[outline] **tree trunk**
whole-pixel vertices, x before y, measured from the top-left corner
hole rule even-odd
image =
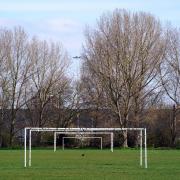
[[[41,128],[42,126],[42,124],[43,112],[42,107],[39,112],[39,116],[38,127]],[[37,137],[37,141],[36,142],[38,147],[40,144],[42,139],[41,132],[38,132]]]
[[[176,107],[177,106],[173,105],[173,109],[171,121],[171,126],[170,124],[171,128],[171,146],[174,147],[175,146],[176,138]]]
[[[10,128],[9,141],[9,145],[11,148],[13,143],[14,129],[14,120],[12,120],[11,127]]]
[[[0,135],[0,148],[2,148],[2,135]]]
[[[127,130],[125,131],[123,131],[123,142],[122,146],[124,147],[128,147],[128,134]],[[127,127],[128,117],[128,113],[127,112],[125,113],[124,114],[123,127],[126,128]]]
[[[121,145],[125,148],[128,147],[128,141],[127,143],[128,137],[127,131],[123,131],[123,145]]]
[[[4,138],[2,137],[2,128],[0,127],[0,148],[2,147],[2,139]],[[1,126],[1,125],[0,125]]]
[[[9,141],[9,146],[12,147],[14,134],[15,118],[16,115],[14,110],[12,107],[11,114],[11,121],[10,128]]]
[[[140,141],[139,136],[140,138],[139,133],[141,132],[137,131],[134,131],[133,136],[134,134],[134,146],[137,147],[140,145]],[[140,119],[138,111],[136,111],[134,117],[135,115],[135,119],[134,128],[139,128],[140,124]]]
[[[134,131],[133,135],[134,137],[134,147],[139,147],[140,145],[140,141],[139,137],[140,137],[139,133],[141,132],[137,131]]]
[[[3,121],[3,108],[1,108],[0,113],[1,111],[0,118],[0,149],[2,146],[2,131],[3,127],[2,129]]]
[[[134,98],[134,106],[135,104],[134,111],[134,119],[132,119],[136,122],[133,123],[133,127],[136,128],[140,128],[140,112],[142,112],[142,109],[140,107],[141,102],[140,101],[140,91]],[[140,132],[138,131],[133,131],[134,141],[134,146],[137,147],[140,145],[140,137],[139,139],[140,135]]]

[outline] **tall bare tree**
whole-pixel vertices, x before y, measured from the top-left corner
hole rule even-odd
[[[8,90],[7,92],[8,79],[9,79],[7,75],[6,76],[7,70],[6,53],[6,43],[5,38],[7,31],[6,33],[5,29],[1,29],[0,32],[0,147],[2,146],[3,140],[3,134],[5,127],[5,120],[4,115],[5,117],[5,111],[8,105],[9,99]]]
[[[175,28],[169,28],[167,34],[168,43],[167,44],[167,48],[166,52],[165,61],[160,67],[160,75],[162,84],[165,90],[166,94],[174,104],[173,107],[172,113],[172,117],[170,122],[171,136],[171,145],[174,146],[175,144],[177,132],[177,130],[176,126],[177,122],[176,117],[177,119],[177,114],[180,108],[180,30],[179,30]]]
[[[86,65],[91,73],[92,77],[98,79],[98,85],[102,87],[104,92],[104,97],[108,106],[117,116],[117,120],[119,123],[120,127],[126,127],[130,124],[129,115],[132,109],[133,101],[140,102],[140,98],[157,87],[158,82],[156,81],[157,69],[163,58],[165,46],[164,45],[164,39],[160,22],[151,15],[143,12],[137,13],[131,13],[125,10],[120,10],[116,9],[112,14],[108,13],[103,15],[98,22],[96,29],[88,29],[86,32],[86,44],[84,48],[83,57]],[[127,134],[125,131],[124,136],[124,146],[127,146]]]
[[[93,75],[93,72],[89,71],[87,66],[86,62],[84,62],[81,70],[82,71],[81,76],[81,93],[80,91],[81,96],[81,100],[84,105],[86,109],[89,109],[89,114],[91,117],[91,125],[92,127],[96,127],[102,123],[102,124],[107,125],[102,121],[104,120],[108,117],[107,116],[105,113],[101,113],[104,112],[102,111],[108,108],[106,101],[104,98],[105,94],[103,90],[103,88],[100,84],[98,79]],[[107,124],[112,127],[112,123],[108,122],[109,123]]]
[[[15,27],[13,30],[1,29],[0,34],[0,63],[1,61],[0,70],[0,81],[1,87],[0,92],[1,114],[0,125],[5,121],[8,126],[9,134],[9,145],[11,146],[13,142],[13,138],[19,129],[16,128],[17,120],[17,112],[22,108],[26,108],[31,109],[38,111],[36,118],[31,125],[42,127],[46,123],[46,119],[43,116],[47,105],[55,94],[62,92],[63,87],[65,89],[68,83],[69,83],[65,73],[69,63],[67,53],[63,49],[61,45],[56,43],[51,42],[41,41],[36,38],[28,39],[27,35],[24,30],[20,27]],[[10,109],[9,120],[4,118],[3,117],[3,108]],[[2,124],[0,126],[2,129]],[[34,107],[32,106],[37,105]]]
[[[27,106],[33,113],[34,109],[36,112],[36,116],[34,120],[31,125],[34,126],[43,127],[46,123],[47,118],[44,118],[45,111],[48,104],[56,95],[62,93],[66,87],[68,83],[67,79],[65,75],[69,62],[67,54],[63,49],[60,44],[53,43],[49,43],[45,41],[41,41],[35,38],[30,42],[29,48],[29,52],[28,54],[32,64],[31,69],[31,76],[29,80],[26,88],[26,92]]]
[[[1,47],[3,47],[1,50],[1,55],[3,56],[4,62],[4,72],[5,73],[1,74],[1,78],[4,84],[2,85],[3,92],[6,92],[6,97],[4,96],[5,99],[8,95],[9,102],[8,107],[12,111],[10,112],[9,133],[9,145],[12,145],[13,139],[13,137],[15,133],[16,115],[18,110],[24,105],[24,101],[23,97],[22,99],[24,86],[27,79],[30,66],[29,59],[27,55],[27,43],[28,45],[27,35],[24,30],[20,27],[17,27],[12,30],[11,30],[2,29],[0,34],[1,40]]]

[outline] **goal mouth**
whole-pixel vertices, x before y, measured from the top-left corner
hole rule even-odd
[[[78,139],[82,141],[86,139],[101,139],[100,144],[102,150],[102,137],[92,136],[88,136],[91,135],[110,135],[111,142],[110,149],[112,153],[113,151],[113,139],[114,133],[112,132],[92,132],[88,131],[84,132],[85,131],[81,132],[77,131],[78,132],[54,132],[54,152],[56,151],[57,147],[57,135],[62,134],[67,135],[75,135],[75,137],[73,137],[71,136],[70,138],[72,137],[72,139]],[[62,139],[62,148],[64,151],[64,139]]]

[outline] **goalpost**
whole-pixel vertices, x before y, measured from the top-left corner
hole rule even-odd
[[[147,137],[146,128],[48,128],[30,127],[26,127],[24,131],[24,167],[27,167],[27,135],[29,135],[29,148],[28,165],[31,166],[31,136],[32,132],[69,132],[113,132],[128,131],[139,131],[140,133],[140,166],[142,166],[143,165],[143,161],[142,150],[143,133],[144,131],[144,167],[147,168]]]
[[[83,138],[83,135],[106,135],[106,134],[110,135],[111,143],[111,152],[113,152],[113,132],[54,132],[54,152],[56,151],[57,147],[57,135],[60,134],[64,134],[77,135],[80,137],[78,138]],[[63,140],[62,145],[63,151],[64,149],[64,142]],[[101,140],[101,150],[102,148],[102,138]]]

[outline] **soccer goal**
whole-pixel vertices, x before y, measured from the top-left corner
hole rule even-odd
[[[26,127],[24,131],[24,167],[27,167],[27,134],[29,138],[29,149],[28,154],[29,152],[28,161],[28,165],[31,166],[31,136],[32,132],[64,132],[62,133],[69,132],[113,132],[130,131],[139,131],[140,133],[140,166],[142,166],[143,164],[143,147],[142,142],[143,144],[143,138],[144,140],[144,167],[147,168],[147,142],[146,138],[147,138],[146,132],[146,128],[48,128],[30,127]],[[144,132],[144,139],[143,137],[143,131]]]
[[[111,143],[111,152],[113,152],[113,134],[115,133],[111,132],[54,132],[54,152],[56,151],[57,147],[57,135],[61,134],[76,135],[77,140],[78,138],[81,139],[85,139],[88,138],[83,135],[110,135]],[[101,139],[101,150],[103,146],[102,143],[102,137],[97,138],[95,137],[90,137],[87,139]],[[62,144],[62,148],[64,151],[64,139],[63,137]]]

